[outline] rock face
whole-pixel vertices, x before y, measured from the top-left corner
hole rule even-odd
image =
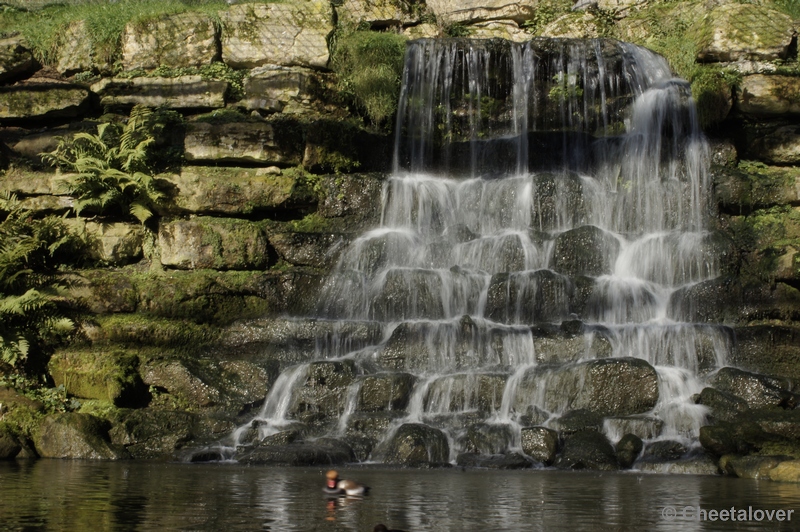
[[[198,75],[171,78],[157,77],[121,78],[106,78],[92,85],[91,90],[99,95],[101,105],[112,105],[126,106],[141,105],[149,107],[166,107],[175,109],[218,108],[225,107],[225,97],[229,84],[224,81],[208,81],[203,79]]]
[[[256,224],[245,220],[198,217],[188,220],[180,220],[162,224],[159,230],[158,239],[161,250],[161,263],[166,266],[184,269],[196,269],[209,268],[221,270],[236,269],[262,269],[269,263],[269,245],[263,229]]]
[[[55,68],[62,74],[69,75],[79,72],[87,71],[91,70],[94,65],[92,58],[92,45],[87,22],[80,20],[71,23],[67,26],[61,39],[61,45],[58,52],[58,61]]]
[[[800,114],[800,81],[795,77],[775,75],[766,75],[758,74],[745,77],[738,89],[739,95],[737,102],[737,106],[740,111],[751,115],[765,117],[774,117],[780,115],[791,114],[795,115]]]
[[[779,127],[772,131],[757,139],[755,143],[748,148],[748,154],[768,163],[779,165],[795,165],[800,163],[800,128],[794,125]]]
[[[119,354],[111,355],[98,351],[65,350],[54,353],[48,366],[56,385],[63,385],[68,393],[80,398],[106,400],[120,407],[140,407],[148,401],[148,393],[138,371],[138,362],[135,357]]]
[[[30,83],[8,87],[0,87],[0,120],[7,119],[37,119],[75,117],[87,102],[89,94],[85,89],[67,84],[58,84]]]
[[[244,88],[245,96],[242,102],[247,109],[271,112],[284,112],[301,111],[304,107],[309,105],[314,90],[318,88],[322,82],[320,78],[320,74],[308,68],[268,65],[251,70],[244,82]]]
[[[329,57],[327,37],[333,30],[331,5],[327,2],[316,0],[304,0],[289,4],[245,4],[232,6],[229,10],[220,12],[222,27],[222,55],[224,62],[234,68],[252,68],[264,65],[299,66],[326,68]]]
[[[297,178],[284,174],[274,173],[273,169],[225,167],[184,167],[179,174],[166,175],[161,177],[175,188],[172,202],[167,208],[170,212],[198,214],[241,216],[263,213],[270,213],[282,210],[313,205],[313,199],[308,191],[303,190]]]
[[[18,37],[0,39],[0,82],[5,82],[19,76],[24,75],[32,70],[34,66],[34,61],[32,53],[24,47],[22,39]]]
[[[585,409],[590,412],[602,415],[628,415],[646,412],[654,407],[659,399],[658,378],[655,370],[645,360],[630,358],[610,358],[589,361],[567,366],[552,368],[541,366],[528,371],[520,385],[520,391],[517,396],[520,405],[530,404],[529,398],[538,391],[544,390],[544,408],[550,411],[559,411]]]
[[[105,263],[118,266],[138,261],[143,255],[144,228],[140,225],[124,223],[105,223],[77,221],[77,223],[70,223],[77,231],[83,231],[86,236],[88,245],[90,258]]]
[[[393,436],[378,453],[382,455],[384,463],[408,466],[425,466],[445,463],[449,461],[449,446],[446,436],[439,430],[422,424],[408,423],[400,426]]]
[[[193,122],[188,124],[185,140],[185,156],[187,160],[201,162],[205,161],[224,162],[236,164],[247,163],[259,163],[263,165],[296,165],[301,162],[302,146],[291,142],[291,138],[280,136],[280,129],[275,125],[265,121],[247,121],[245,122],[216,124],[204,122]]]
[[[451,0],[430,0],[425,3],[431,11],[436,15],[437,19],[450,24],[459,23],[469,23],[499,20],[510,20],[520,24],[534,17],[538,3],[532,1],[514,2],[506,0],[469,0],[458,2]]]
[[[415,21],[414,12],[416,7],[413,0],[345,0],[335,6],[338,24],[342,26],[354,28],[365,24],[372,28],[380,28],[405,25]]]
[[[556,238],[554,253],[554,268],[561,273],[572,276],[581,275],[596,276],[611,273],[620,247],[618,240],[613,236],[594,226],[582,226],[582,227],[564,232]]]
[[[34,440],[37,452],[45,458],[97,459],[114,460],[128,458],[128,453],[110,442],[108,436],[108,428],[102,420],[91,415],[75,413],[49,415],[42,424]]]
[[[153,20],[130,23],[125,27],[122,38],[122,62],[127,70],[142,69],[153,69],[165,64],[174,68],[209,65],[217,56],[217,33],[211,16],[195,12],[172,15],[166,15]]]
[[[759,60],[766,61],[786,58],[792,38],[792,18],[785,14],[760,5],[730,3],[718,6],[707,13],[696,23],[694,30],[698,35],[697,40],[700,48],[697,54],[698,62],[723,62],[743,60]]]

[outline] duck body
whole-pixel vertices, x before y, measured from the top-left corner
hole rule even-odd
[[[337,473],[334,471],[329,471],[327,475],[327,482],[323,490],[326,495],[335,496],[347,495],[348,496],[361,496],[366,495],[369,491],[369,487],[351,480],[340,480]]]

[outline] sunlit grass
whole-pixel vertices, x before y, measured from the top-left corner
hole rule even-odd
[[[103,53],[111,60],[116,55],[121,35],[128,22],[143,22],[162,15],[189,12],[199,12],[215,14],[220,10],[228,8],[226,0],[119,0],[113,2],[93,0],[78,4],[55,4],[46,6],[41,9],[29,10],[7,6],[0,7],[0,34],[9,35],[17,32],[22,34],[38,60],[44,64],[51,64],[55,62],[60,39],[64,33],[65,28],[72,22],[79,20],[86,20],[94,51]]]

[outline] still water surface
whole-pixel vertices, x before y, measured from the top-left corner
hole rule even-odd
[[[341,468],[342,477],[360,480],[372,487],[372,494],[362,499],[327,500],[322,496],[325,468],[281,468],[224,464],[187,464],[144,462],[99,462],[40,460],[26,463],[0,463],[0,530],[118,530],[157,531],[178,530],[371,531],[377,522],[408,531],[590,530],[800,530],[800,486],[761,481],[702,476],[550,471],[422,470],[405,470],[381,468]],[[796,510],[791,522],[701,522],[681,519],[681,509],[687,506],[711,509]],[[663,519],[664,508],[675,507],[679,515],[673,522]]]

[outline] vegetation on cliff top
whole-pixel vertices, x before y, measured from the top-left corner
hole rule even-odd
[[[37,59],[43,64],[51,64],[55,62],[57,52],[66,28],[75,21],[86,20],[94,49],[103,53],[110,62],[115,61],[120,38],[125,27],[130,22],[144,22],[160,16],[188,12],[202,12],[213,14],[228,7],[226,0],[193,0],[189,2],[181,0],[120,0],[114,3],[106,2],[89,2],[68,4],[55,2],[37,10],[31,10],[7,6],[0,9],[0,35],[8,35],[19,32],[24,36]]]
[[[338,75],[340,90],[354,100],[359,108],[363,109],[373,124],[380,126],[395,113],[400,90],[404,59],[406,38],[397,34],[366,31],[358,31],[338,37],[335,41],[335,45],[332,60],[332,67]]]

